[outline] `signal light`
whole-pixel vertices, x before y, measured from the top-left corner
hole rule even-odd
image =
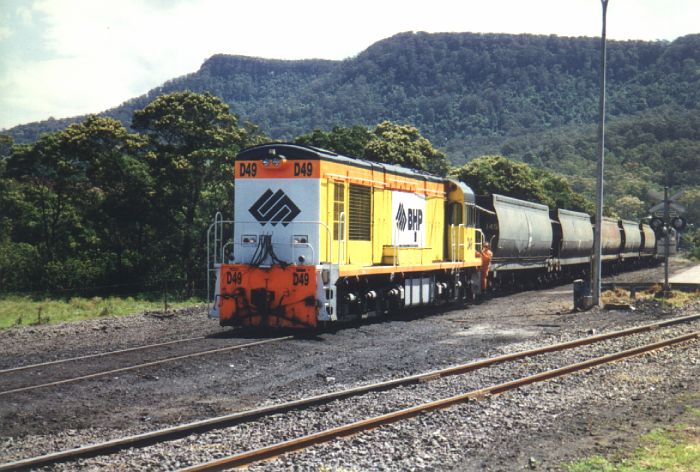
[[[684,230],[686,228],[687,224],[686,220],[684,218],[680,217],[676,217],[671,221],[671,225],[675,230],[680,232]]]
[[[656,217],[651,220],[650,225],[654,231],[658,233],[658,232],[662,230],[664,224],[663,220],[657,217]]]

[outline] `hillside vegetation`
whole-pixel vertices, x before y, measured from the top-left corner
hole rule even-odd
[[[365,125],[370,128],[385,120],[412,125],[457,163],[482,153],[505,137],[566,126],[595,123],[597,115],[599,43],[597,39],[546,36],[456,33],[402,33],[376,43],[356,56],[342,61],[307,60],[285,61],[236,56],[216,55],[206,60],[197,72],[169,81],[162,86],[105,113],[129,127],[132,114],[160,94],[186,90],[202,93],[207,92],[222,98],[242,120],[253,122],[272,138],[287,140],[316,128],[329,129],[335,126]],[[671,42],[609,41],[608,111],[610,118],[631,115],[665,106],[680,110],[696,109],[700,101],[700,35],[689,35]],[[61,129],[72,120],[53,120],[14,128],[9,131],[17,143],[35,141],[39,133]]]

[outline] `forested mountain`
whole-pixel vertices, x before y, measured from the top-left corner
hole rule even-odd
[[[224,99],[241,118],[260,126],[262,131],[276,139],[289,139],[317,128],[329,129],[333,126],[374,125],[386,120],[414,125],[436,146],[444,150],[455,164],[488,150],[497,150],[506,138],[560,127],[592,124],[597,119],[599,39],[592,38],[568,38],[548,36],[456,33],[402,33],[376,43],[355,57],[340,61],[313,60],[287,61],[220,55],[208,58],[197,72],[172,80],[142,96],[104,113],[129,125],[133,111],[144,106],[159,94],[181,90],[211,93]],[[662,107],[673,110],[696,110],[700,103],[700,35],[689,35],[671,42],[609,41],[608,110],[610,119],[632,115]],[[36,140],[39,133],[60,129],[79,119],[49,121],[16,127],[9,131],[17,143]]]

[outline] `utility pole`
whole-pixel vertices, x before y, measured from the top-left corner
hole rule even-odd
[[[670,207],[670,202],[668,196],[668,186],[664,186],[664,200],[663,204],[664,210],[663,214],[665,235],[664,239],[665,243],[664,258],[664,286],[663,288],[664,296],[668,295],[670,291],[669,282],[669,259],[670,247],[671,225],[669,213]]]
[[[591,272],[592,280],[591,286],[592,294],[592,302],[594,306],[599,306],[601,293],[602,245],[603,194],[604,152],[605,110],[606,63],[606,19],[608,0],[601,0],[602,6],[602,27],[600,61],[600,81],[599,104],[598,149],[598,158],[596,172],[596,207],[594,241],[594,249]]]

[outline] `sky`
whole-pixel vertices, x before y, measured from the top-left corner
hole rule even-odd
[[[218,53],[285,59],[323,58],[340,60],[357,55],[376,41],[407,31],[553,34],[563,36],[599,36],[601,31],[601,1],[596,0],[356,0],[339,2],[334,0],[0,0],[0,130],[28,122],[100,112],[140,95],[170,79],[197,71],[206,58]],[[607,36],[611,39],[672,40],[680,36],[700,32],[700,0],[608,0]]]

